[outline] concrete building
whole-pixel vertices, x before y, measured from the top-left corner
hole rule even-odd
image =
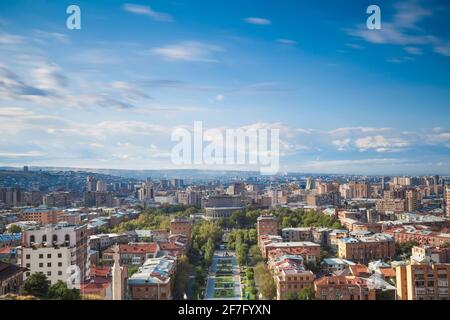
[[[87,275],[88,269],[88,251],[87,230],[86,225],[81,226],[59,225],[50,225],[43,227],[37,227],[33,229],[24,231],[22,237],[22,243],[20,261],[21,266],[28,269],[25,273],[25,279],[33,273],[39,272],[44,273],[53,285],[59,280],[66,281],[71,274],[76,273],[80,276],[76,281],[84,281]]]
[[[171,290],[173,278],[175,272],[176,260],[170,257],[166,256],[164,257],[147,259],[143,265],[139,269],[139,270],[128,279],[128,284],[130,296],[132,300],[172,300],[172,294]]]
[[[0,261],[0,296],[8,294],[18,294],[22,285],[23,281],[23,274],[26,269],[16,265],[7,263]]]
[[[395,245],[394,238],[387,234],[380,234],[382,233],[369,236],[357,237],[359,238],[349,237],[340,239],[338,243],[338,257],[349,260],[363,263],[367,263],[373,260],[382,260],[395,257]]]
[[[268,262],[268,269],[272,272],[277,292],[277,300],[282,300],[286,299],[287,295],[297,295],[299,291],[305,288],[312,288],[314,279],[315,277],[313,272],[306,270],[303,264],[303,257],[299,255],[293,255],[285,254],[280,250],[275,254],[271,255]]]
[[[421,264],[410,264],[397,266],[396,271],[397,299],[400,300],[449,300],[450,298],[449,290],[450,272],[450,264],[436,264],[425,263]]]
[[[450,217],[450,187],[447,185],[445,186],[444,199],[446,211],[446,215],[449,219]]]
[[[283,241],[287,242],[296,241],[311,241],[313,240],[312,231],[312,227],[298,227],[294,228],[284,228],[281,230]]]
[[[39,223],[43,225],[52,224],[57,224],[59,215],[64,211],[53,208],[39,207],[37,208],[31,208],[23,209],[20,213],[20,217],[21,221],[34,221]]]
[[[133,265],[137,266],[141,265],[148,259],[156,257],[160,249],[158,243],[131,243],[127,244],[118,244],[118,251],[120,258],[120,265]],[[106,265],[111,266],[114,264],[114,245],[103,252],[103,260]]]
[[[48,207],[68,207],[70,204],[70,193],[68,192],[53,192],[48,194],[43,197],[43,204]]]
[[[192,227],[193,223],[191,219],[189,218],[185,218],[179,217],[171,220],[170,225],[170,235],[176,235],[180,234],[185,236],[188,240],[188,243],[190,243],[192,234]]]
[[[278,235],[277,219],[275,216],[271,215],[262,215],[257,218],[257,231],[258,237],[264,235]]]
[[[376,300],[376,290],[367,285],[367,279],[351,276],[325,276],[314,281],[315,297],[319,300]]]
[[[233,212],[235,212],[244,209],[244,205],[241,197],[232,195],[214,195],[209,197],[205,200],[203,205],[205,209],[205,216],[209,219],[214,219],[225,218],[231,216]]]

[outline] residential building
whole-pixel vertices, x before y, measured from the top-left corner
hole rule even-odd
[[[66,281],[69,276],[74,273],[78,274],[80,283],[85,280],[88,270],[88,261],[87,257],[88,253],[87,229],[86,225],[80,226],[73,226],[62,224],[57,225],[48,225],[44,227],[36,227],[32,229],[24,231],[22,237],[22,243],[20,259],[20,265],[28,269],[25,273],[25,279],[33,273],[40,272],[45,274],[52,284],[56,283],[59,280]]]
[[[450,298],[449,290],[450,274],[450,264],[430,263],[423,263],[419,264],[411,263],[410,264],[397,266],[396,271],[397,299],[400,300],[449,300]]]
[[[119,244],[120,265],[141,265],[148,259],[156,257],[160,249],[159,244],[154,242],[152,243],[139,243]],[[103,259],[104,263],[108,266],[112,266],[114,262],[114,248],[110,247],[103,252]]]
[[[141,267],[139,267],[138,272],[132,275],[128,280],[129,293],[132,300],[172,300],[172,295],[171,288],[176,265],[176,261],[173,257],[165,256],[163,257],[147,259]]]
[[[12,264],[7,263],[0,261],[0,296],[8,294],[18,294],[22,285],[23,281],[23,274],[26,269],[22,267]]]
[[[378,233],[373,235],[356,238],[354,237],[341,238],[338,243],[338,256],[340,258],[363,263],[367,263],[373,260],[387,259],[395,257],[395,247],[394,238],[387,234]]]
[[[367,279],[351,276],[325,276],[314,281],[315,297],[319,300],[376,300],[376,290],[368,285]]]

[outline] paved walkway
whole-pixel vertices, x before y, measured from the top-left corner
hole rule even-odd
[[[209,272],[206,289],[205,296],[205,300],[242,300],[242,292],[240,275],[239,268],[235,255],[233,251],[221,250],[216,250],[213,257],[211,266]],[[234,296],[230,298],[215,298],[214,295],[215,282],[216,276],[217,264],[220,259],[231,259],[232,263],[233,279],[233,286]],[[225,254],[228,253],[228,256]]]

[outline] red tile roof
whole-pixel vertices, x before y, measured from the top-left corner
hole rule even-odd
[[[119,252],[120,254],[127,253],[135,253],[133,254],[142,253],[155,253],[158,251],[158,247],[157,243],[132,243],[128,244],[119,244]],[[107,253],[112,253],[114,252],[112,247],[111,247],[104,251]]]

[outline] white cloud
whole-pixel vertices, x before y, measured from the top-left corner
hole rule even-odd
[[[422,55],[422,53],[423,53],[421,48],[415,47],[405,47],[404,50],[408,53],[414,55]]]
[[[432,34],[426,32],[419,24],[426,18],[433,16],[433,12],[422,5],[419,1],[409,2],[404,1],[394,5],[396,12],[390,21],[383,20],[381,30],[368,30],[364,24],[352,29],[346,29],[347,34],[364,40],[371,43],[378,44],[386,44],[406,46],[404,49],[410,54],[421,55],[422,49],[417,46],[431,46],[436,53],[446,56],[450,56],[450,47],[447,42]],[[399,60],[395,61],[393,60],[389,62],[405,62]]]
[[[140,15],[144,15],[150,17],[155,20],[158,21],[168,22],[173,21],[173,20],[172,16],[166,13],[157,12],[150,7],[149,6],[145,6],[133,4],[128,4],[128,3],[123,6],[124,10],[128,12]]]
[[[370,136],[361,138],[355,140],[355,144],[359,149],[361,151],[366,151],[372,149],[378,152],[400,151],[402,149],[409,146],[411,144],[404,140],[397,138],[387,138],[381,135],[374,136]]]
[[[347,138],[345,139],[337,140],[333,140],[332,143],[338,147],[338,151],[345,151],[349,145],[351,141],[351,139]]]
[[[220,94],[216,96],[215,99],[216,101],[220,102],[224,100],[225,98],[225,96],[221,94]]]
[[[216,52],[223,51],[221,47],[214,45],[204,43],[200,42],[190,41],[186,41],[180,43],[163,47],[153,48],[155,49],[150,50],[155,54],[167,60],[172,61],[188,61],[211,62],[217,62],[217,60],[211,56]]]
[[[278,42],[282,44],[291,45],[296,45],[297,43],[297,41],[289,39],[280,38],[276,40]]]
[[[248,17],[244,19],[244,21],[250,24],[257,25],[271,25],[272,23],[269,19],[258,17]]]
[[[19,44],[24,42],[24,38],[20,36],[9,34],[4,33],[0,33],[0,44],[9,45],[15,44]]]

